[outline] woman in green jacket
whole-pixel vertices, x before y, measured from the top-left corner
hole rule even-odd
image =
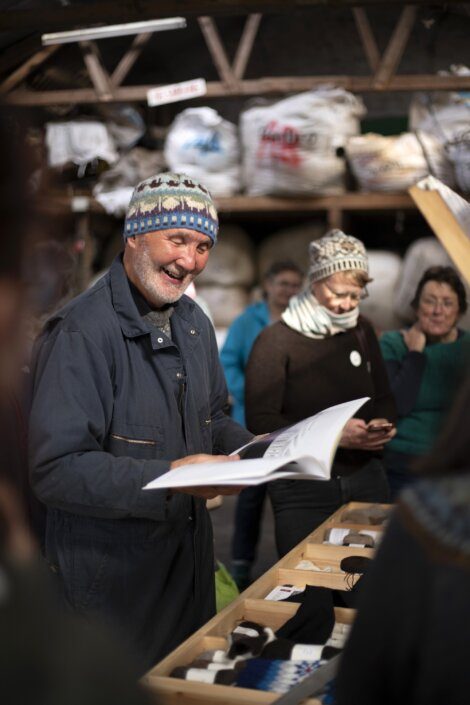
[[[465,289],[456,271],[452,267],[434,266],[425,271],[418,285],[412,304],[416,312],[416,322],[407,330],[385,332],[380,341],[398,411],[397,434],[385,449],[384,457],[393,499],[413,479],[409,469],[414,459],[428,452],[441,428],[445,415],[453,400],[454,394],[463,374],[468,354],[470,334],[458,329],[458,320],[466,311],[467,305]]]

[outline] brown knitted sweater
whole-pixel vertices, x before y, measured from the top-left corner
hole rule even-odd
[[[396,416],[395,405],[389,386],[386,370],[375,333],[367,320],[360,316],[358,324],[354,329],[323,339],[310,339],[291,329],[282,322],[278,322],[263,330],[255,342],[246,370],[245,394],[247,427],[255,434],[269,432],[297,422],[333,405],[365,396],[370,396],[371,400],[359,410],[356,416],[367,421],[373,418],[387,418],[393,422]],[[336,456],[333,474],[347,474],[364,465],[372,456],[371,452],[340,449]]]

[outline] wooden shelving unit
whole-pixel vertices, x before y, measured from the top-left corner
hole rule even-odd
[[[253,197],[242,195],[226,198],[215,198],[216,205],[221,216],[243,215],[260,216],[264,217],[270,214],[289,214],[304,215],[310,213],[325,212],[328,228],[343,228],[343,213],[354,211],[391,211],[409,209],[415,209],[415,205],[409,194],[404,192],[377,193],[349,192],[344,194],[327,196],[321,195],[301,198],[297,197],[273,197],[265,196]]]
[[[342,227],[344,213],[362,211],[381,211],[414,210],[416,207],[412,198],[406,192],[378,193],[350,192],[338,195],[301,197],[276,197],[264,196],[254,197],[243,195],[213,198],[222,220],[226,216],[256,216],[265,217],[271,214],[288,214],[303,215],[324,212],[329,227]],[[50,214],[63,213],[74,213],[105,214],[103,207],[89,195],[79,195],[72,197],[58,193],[53,193],[37,205],[45,212]]]
[[[279,697],[279,693],[254,690],[216,684],[212,685],[173,678],[169,675],[175,667],[187,665],[205,650],[227,648],[227,635],[242,620],[251,620],[277,630],[297,612],[299,605],[291,602],[279,602],[265,599],[267,594],[277,585],[285,583],[301,587],[308,585],[347,590],[346,575],[339,567],[342,558],[351,555],[373,556],[374,549],[330,545],[324,543],[326,530],[335,527],[382,532],[383,526],[361,525],[342,522],[341,517],[346,510],[367,507],[366,503],[353,502],[343,506],[293,549],[230,604],[146,674],[143,680],[160,705],[243,705],[247,703],[264,704],[271,703]],[[329,573],[307,570],[299,570],[294,567],[303,559],[310,559],[318,565],[329,565],[334,569]],[[336,622],[352,624],[355,610],[345,608],[335,608]],[[318,700],[310,699],[305,702],[311,705],[320,705]]]

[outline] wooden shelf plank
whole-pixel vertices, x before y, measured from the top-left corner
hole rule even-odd
[[[405,192],[395,193],[372,193],[350,192],[339,195],[283,198],[266,196],[254,197],[243,195],[231,197],[215,197],[214,200],[219,214],[245,214],[294,213],[305,213],[323,211],[365,211],[407,209],[416,209],[415,203],[409,194]],[[47,212],[62,212],[66,213],[72,211],[72,198],[62,193],[53,193],[38,202],[38,207]],[[90,196],[88,210],[93,213],[105,213],[103,207]]]
[[[327,211],[331,209],[348,210],[377,210],[414,209],[415,205],[411,197],[406,193],[373,193],[352,192],[339,195],[323,196],[316,196],[301,198],[286,198],[265,196],[253,197],[243,195],[231,197],[224,197],[214,198],[219,213],[246,213]]]

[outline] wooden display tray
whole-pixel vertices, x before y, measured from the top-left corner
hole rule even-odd
[[[280,693],[261,691],[222,685],[201,683],[173,678],[168,676],[175,667],[187,665],[204,651],[227,648],[227,636],[237,624],[244,620],[255,621],[276,630],[295,614],[299,607],[298,603],[266,600],[266,595],[277,585],[285,583],[300,586],[310,585],[328,587],[334,589],[346,589],[345,574],[339,567],[340,560],[349,555],[360,555],[371,557],[375,550],[352,547],[335,546],[322,543],[325,531],[333,526],[355,529],[382,530],[383,526],[341,523],[341,515],[345,510],[367,507],[367,503],[354,502],[343,506],[293,549],[230,604],[191,636],[145,675],[143,682],[161,705],[201,705],[205,703],[216,705],[268,704],[280,697]],[[304,558],[311,559],[317,564],[330,565],[335,569],[330,573],[295,569],[295,565]],[[335,608],[336,621],[352,625],[355,611],[347,608]],[[319,705],[319,700],[309,698],[305,702],[311,705]]]

